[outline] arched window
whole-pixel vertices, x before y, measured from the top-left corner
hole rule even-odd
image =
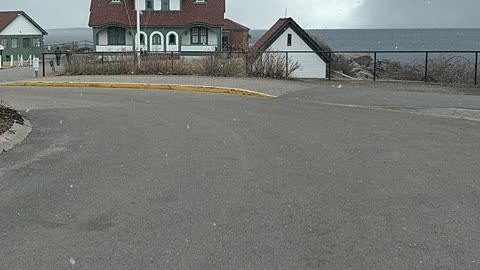
[[[172,34],[171,33],[168,37],[168,45],[176,45],[177,43],[176,35]]]
[[[152,45],[162,45],[162,39],[160,35],[159,34],[155,34],[154,36],[153,34],[152,41]]]

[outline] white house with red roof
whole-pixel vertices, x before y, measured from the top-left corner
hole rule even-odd
[[[3,56],[3,59],[9,61],[12,55],[16,58],[22,55],[25,60],[31,55],[39,57],[43,53],[44,37],[47,33],[44,29],[35,22],[32,18],[22,11],[5,11],[0,13],[0,45],[4,48],[2,52]]]
[[[158,52],[200,52],[220,50],[224,47],[230,46],[230,40],[236,39],[236,35],[247,33],[247,40],[244,44],[248,44],[248,33],[249,29],[237,23],[233,25],[229,23],[229,29],[225,29],[225,0],[91,0],[89,26],[93,28],[93,38],[96,52],[104,52],[135,51],[135,36],[140,34],[140,46],[143,51]],[[136,32],[136,9],[143,11],[140,17],[141,32]],[[228,34],[224,38],[224,29]]]
[[[329,61],[329,57],[325,53],[326,49],[321,47],[314,39],[291,18],[281,18],[267,31],[253,47],[254,50],[260,55],[266,52],[288,52],[288,62],[297,62],[300,66],[300,68],[293,72],[292,77],[301,78],[327,78],[327,69]]]

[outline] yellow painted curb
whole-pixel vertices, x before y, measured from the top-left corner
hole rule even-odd
[[[183,85],[175,84],[154,84],[132,83],[120,83],[98,82],[64,82],[42,81],[28,81],[24,82],[19,82],[0,84],[2,86],[16,86],[39,87],[67,87],[90,88],[107,88],[128,89],[151,90],[161,90],[184,91],[199,92],[218,93],[240,95],[275,98],[275,96],[254,91],[237,88],[232,88],[208,86]]]

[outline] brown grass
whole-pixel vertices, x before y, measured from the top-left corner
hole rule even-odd
[[[474,84],[474,76],[475,64],[466,58],[458,56],[454,56],[452,57],[439,57],[428,61],[428,74],[427,78],[428,82],[444,83],[451,84]],[[403,64],[399,62],[387,62],[378,73],[380,79],[386,79],[416,81],[421,81],[425,79],[425,64],[415,63],[407,64]]]
[[[122,54],[84,54],[72,55],[70,63],[66,68],[65,74],[70,75],[116,75],[139,74],[162,75],[186,75],[219,76],[227,77],[236,76],[248,76],[278,78],[285,78],[287,75],[287,64],[285,54],[275,53],[266,53],[261,57],[257,57],[253,54],[228,53],[215,53],[203,54],[202,56],[182,57],[176,54],[151,54],[142,56],[140,65],[137,65],[134,54],[130,53]],[[301,66],[297,63],[292,61],[288,63],[288,77]],[[249,63],[247,68],[246,63]]]
[[[71,60],[71,64],[66,67],[66,75],[107,75],[138,74],[161,75],[195,75],[218,76],[245,76],[245,64],[243,58],[230,58],[218,53],[213,53],[206,55],[187,58],[169,54],[153,54],[142,56],[140,65],[136,64],[135,56],[132,53],[128,54],[103,55],[103,60],[101,55],[97,54],[73,55]]]

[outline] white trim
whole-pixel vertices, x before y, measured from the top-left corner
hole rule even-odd
[[[182,45],[182,51],[189,52],[212,52],[216,51],[217,46],[208,45],[204,46],[200,45]]]
[[[155,31],[151,33],[150,38],[150,51],[157,52],[161,52],[165,51],[165,42],[163,34],[159,31]],[[153,39],[154,35],[160,35],[161,39],[161,44],[159,45],[154,45],[153,43]]]
[[[137,39],[137,35],[139,34],[143,36],[144,36],[144,38],[145,44],[143,45],[140,44],[140,49],[144,50],[142,51],[147,51],[148,49],[148,36],[145,31],[140,31],[140,32],[135,34],[135,40]]]
[[[133,50],[133,46],[131,45],[97,45],[95,51],[98,52],[132,52]]]

